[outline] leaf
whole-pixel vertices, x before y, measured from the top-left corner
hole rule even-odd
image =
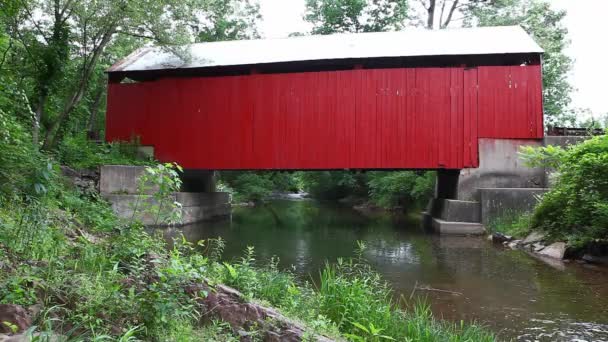
[[[369,334],[371,332],[368,329],[368,328],[361,324],[356,322],[351,322],[354,326],[365,332]]]
[[[236,269],[231,265],[225,262],[222,264],[225,266],[229,273],[232,279],[234,279],[238,278],[238,274]]]

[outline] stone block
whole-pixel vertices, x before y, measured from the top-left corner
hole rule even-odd
[[[143,174],[145,167],[141,166],[111,165],[105,165],[100,167],[100,180],[99,185],[101,194],[138,194],[138,183],[139,177]]]

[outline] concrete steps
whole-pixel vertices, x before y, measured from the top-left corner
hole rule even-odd
[[[481,210],[480,203],[475,201],[466,201],[450,199],[434,199],[432,202],[430,212],[433,217],[439,218],[445,221],[458,222],[481,222]]]
[[[480,203],[475,201],[467,201],[448,199],[433,199],[429,206],[428,211],[423,213],[423,222],[424,226],[439,234],[446,235],[479,235],[485,233],[485,227],[481,224]]]
[[[482,223],[474,222],[458,222],[446,221],[439,218],[432,218],[431,226],[434,232],[444,235],[480,235],[485,233],[485,228]]]

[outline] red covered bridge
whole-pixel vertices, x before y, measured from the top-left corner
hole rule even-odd
[[[106,136],[107,141],[128,140],[139,137],[143,145],[153,146],[156,159],[163,161],[176,161],[185,168],[218,170],[233,169],[448,169],[473,168],[479,166],[478,138],[520,139],[541,139],[543,135],[541,60],[542,49],[519,27],[494,27],[455,30],[354,34],[195,44],[181,57],[157,48],[140,49],[108,70],[109,78]]]

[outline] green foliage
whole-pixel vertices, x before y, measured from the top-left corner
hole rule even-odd
[[[305,322],[316,332],[321,332],[330,336],[342,336],[354,341],[385,341],[389,340],[410,341],[494,341],[495,337],[484,329],[476,325],[448,324],[438,321],[433,317],[428,306],[422,303],[415,303],[410,310],[404,311],[398,303],[393,302],[393,291],[364,259],[365,245],[360,242],[357,252],[358,258],[345,260],[340,259],[334,264],[327,264],[322,271],[318,287],[313,290],[308,283],[298,283],[291,274],[276,270],[276,259],[271,260],[269,266],[257,267],[252,248],[247,249],[241,261],[233,264],[225,263],[215,269],[217,279],[244,292],[248,298],[267,301],[292,317]]]
[[[141,218],[145,216],[149,216],[153,218],[154,225],[163,224],[175,224],[181,220],[182,210],[181,204],[175,200],[174,194],[180,190],[182,182],[179,173],[184,171],[177,163],[166,163],[146,167],[143,173],[138,180],[138,196],[133,208],[133,213],[131,221],[137,216]],[[144,198],[147,194],[151,194],[152,201],[145,200]]]
[[[233,196],[233,200],[237,202],[244,202],[248,201],[261,202],[274,191],[283,192],[298,192],[301,187],[301,182],[297,173],[283,172],[276,172],[260,171],[256,172],[244,171],[225,171],[220,173],[220,182],[226,191],[231,192]]]
[[[323,199],[340,199],[350,195],[365,197],[367,192],[366,177],[364,173],[358,173],[346,171],[308,171],[299,173],[305,190],[310,193],[313,197]]]
[[[312,34],[326,34],[346,32],[373,32],[397,30],[403,28],[408,9],[406,0],[371,1],[367,0],[306,0],[306,12],[304,18],[307,22],[313,24]]]
[[[255,202],[259,202],[266,198],[273,190],[274,186],[269,173],[259,172],[222,172],[220,175],[222,181],[228,184],[234,191],[233,196],[233,200],[237,202],[251,201]]]
[[[527,236],[531,231],[531,213],[506,213],[491,221],[486,226],[490,232],[498,232],[518,238],[523,238]]]
[[[45,150],[54,150],[63,137],[87,131],[99,137],[103,120],[106,80],[104,72],[110,65],[123,58],[137,48],[152,43],[161,46],[186,61],[190,58],[188,51],[179,46],[199,40],[238,39],[258,36],[256,26],[260,18],[257,2],[228,0],[175,0],[147,1],[143,7],[140,2],[115,0],[105,1],[63,1],[37,0],[33,1],[4,1],[0,7],[0,67],[3,73],[20,82],[31,115],[26,115],[24,123],[30,131],[35,147],[39,147],[39,140]]]
[[[60,142],[57,152],[59,161],[63,164],[78,169],[96,168],[101,165],[150,165],[152,161],[140,159],[137,154],[138,143],[98,143],[88,140],[84,134],[78,134],[73,136],[67,136]]]
[[[0,94],[0,202],[22,196],[39,197],[48,190],[54,171],[50,160],[36,149],[31,143],[31,137],[28,131],[24,128],[18,115],[23,109],[27,114],[27,109],[19,105],[11,106],[16,101],[23,98],[23,93],[12,85],[6,84],[0,86],[5,87]]]
[[[544,195],[540,203],[536,208],[532,217],[532,226],[547,231],[554,239],[567,239],[572,245],[581,245],[596,239],[608,239],[608,179],[605,175],[608,171],[608,135],[594,137],[582,143],[571,146],[564,150],[549,146],[536,149],[530,149],[524,150],[523,154],[530,165],[541,165],[546,162],[547,166],[556,168],[557,176],[554,187]]]
[[[432,172],[419,173],[411,171],[401,171],[395,172],[378,171],[370,173],[368,182],[370,198],[376,205],[388,208],[400,205],[404,206],[411,205],[420,205],[431,196],[434,188],[435,178],[435,174]]]
[[[231,0],[213,0],[207,2],[206,11],[208,14],[206,23],[204,21],[196,40],[201,42],[218,41],[224,41],[248,39],[259,38],[259,34],[256,27],[256,22],[262,19],[259,10],[259,4],[250,0],[241,1]]]

